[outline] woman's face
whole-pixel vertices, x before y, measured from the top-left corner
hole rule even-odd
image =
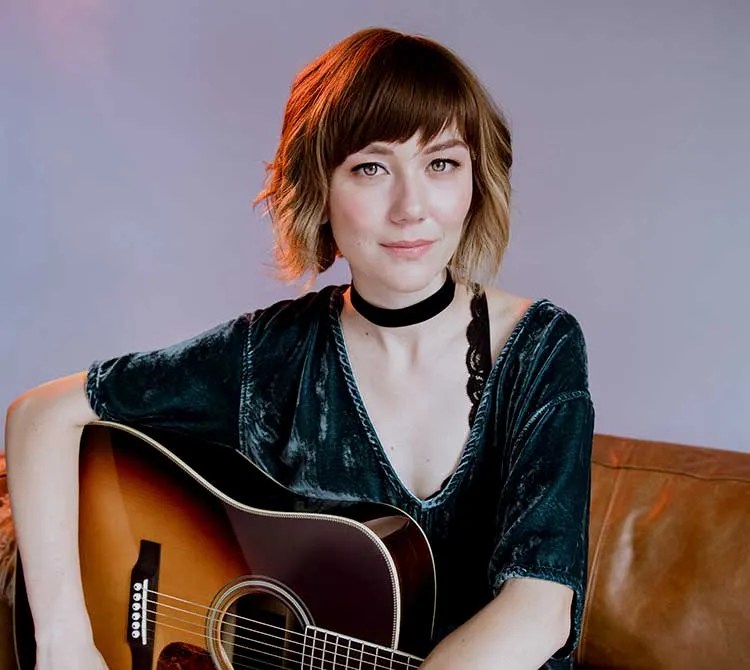
[[[443,280],[443,271],[457,247],[472,198],[472,169],[469,150],[456,131],[447,129],[420,151],[417,134],[404,143],[375,142],[348,157],[334,171],[331,179],[328,212],[333,235],[339,250],[348,262],[358,291],[371,301],[385,306],[396,307],[411,303],[434,292]]]

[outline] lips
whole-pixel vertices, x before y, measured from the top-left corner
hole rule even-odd
[[[418,239],[420,240],[400,240],[381,244],[385,251],[390,257],[397,259],[411,261],[419,259],[429,254],[436,241],[432,240]]]
[[[408,241],[406,240],[398,241],[390,243],[384,243],[383,246],[390,248],[399,248],[408,249],[422,247],[433,243],[431,240],[425,240],[421,239],[419,240]]]

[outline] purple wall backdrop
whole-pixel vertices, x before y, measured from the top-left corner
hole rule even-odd
[[[275,281],[268,263],[271,239],[267,221],[250,207],[279,134],[282,107],[293,75],[307,61],[349,33],[366,26],[383,25],[431,36],[453,48],[476,70],[510,118],[515,139],[513,240],[499,282],[510,290],[533,297],[547,296],[578,316],[587,336],[598,431],[750,451],[750,379],[748,283],[750,150],[748,78],[750,6],[744,2],[680,0],[651,3],[435,1],[353,3],[348,1],[200,2],[196,1],[6,0],[0,6],[0,403],[4,408],[19,392],[48,379],[84,368],[90,360],[178,341],[238,313],[300,292]],[[338,266],[321,278],[324,283],[347,281],[346,269]]]

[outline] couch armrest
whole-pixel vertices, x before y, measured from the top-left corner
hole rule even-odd
[[[750,565],[747,539],[750,535],[750,454],[667,443],[596,435],[593,450],[588,592],[578,659],[583,668],[635,667],[697,669],[750,667]]]

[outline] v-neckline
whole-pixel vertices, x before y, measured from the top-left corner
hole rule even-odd
[[[481,394],[475,417],[455,468],[443,481],[438,489],[426,498],[420,498],[404,483],[394,466],[378,435],[364,402],[358,386],[343,332],[340,316],[343,303],[343,294],[349,285],[340,285],[330,294],[329,313],[338,355],[338,361],[345,379],[350,396],[370,445],[386,475],[397,490],[408,498],[421,510],[437,506],[447,498],[450,492],[457,488],[477,447],[480,430],[486,414],[489,394],[488,390],[504,365],[509,351],[528,320],[537,307],[549,299],[545,298],[537,299],[528,306],[516,323],[493,364]]]

